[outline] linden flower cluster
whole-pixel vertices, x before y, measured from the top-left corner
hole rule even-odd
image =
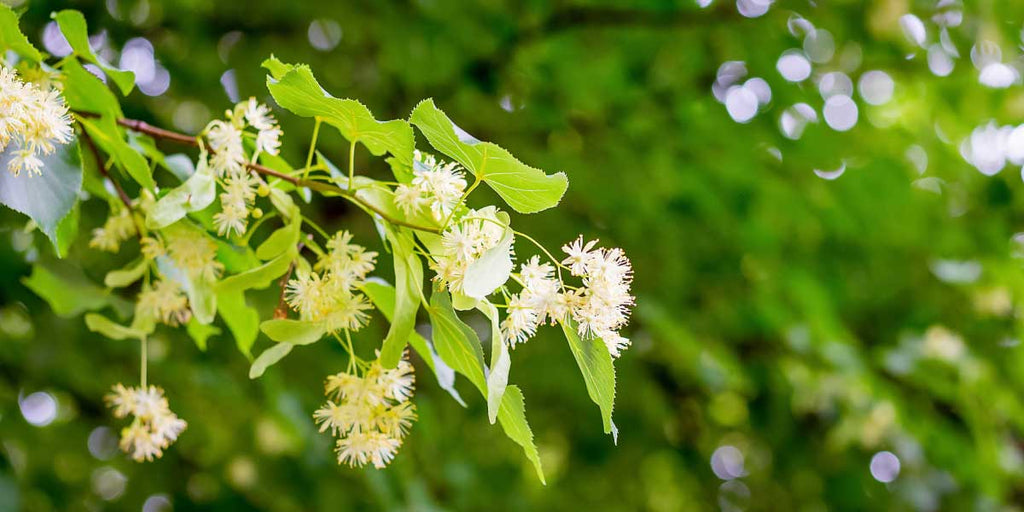
[[[314,413],[314,419],[320,426],[320,432],[331,431],[331,435],[338,437],[336,447],[338,463],[352,467],[370,464],[379,469],[385,467],[395,456],[412,424],[417,418],[414,406],[410,400],[413,393],[415,378],[411,364],[404,357],[395,369],[386,370],[376,361],[371,364],[362,377],[348,373],[340,373],[328,377],[325,384],[326,404]]]
[[[176,326],[188,323],[192,314],[186,293],[177,281],[162,279],[157,281],[152,285],[145,285],[137,298],[136,312],[147,318],[158,320],[170,326]]]
[[[241,102],[232,110],[226,111],[226,120],[213,120],[207,126],[205,132],[212,154],[209,160],[211,167],[222,180],[223,191],[219,196],[221,203],[221,211],[214,215],[214,224],[221,236],[233,233],[240,235],[245,233],[250,213],[258,218],[261,212],[252,208],[258,190],[263,183],[261,179],[249,173],[246,165],[257,160],[261,153],[277,155],[281,144],[280,139],[282,133],[268,107],[251,98],[246,102]],[[253,139],[253,149],[251,157],[247,158],[243,138]],[[245,129],[254,128],[255,133]]]
[[[509,299],[506,319],[502,322],[503,334],[512,345],[526,341],[536,333],[536,328],[546,321],[553,323],[570,319],[576,323],[578,334],[584,338],[598,337],[605,343],[611,355],[617,358],[631,343],[617,332],[627,323],[635,299],[630,293],[633,272],[630,261],[621,249],[594,248],[597,241],[584,242],[581,236],[574,241],[561,247],[568,257],[560,263],[573,275],[582,279],[583,287],[568,289],[554,276],[555,268],[549,263],[541,264],[537,255],[521,266],[519,277],[523,290]]]
[[[366,311],[373,308],[365,296],[353,290],[362,284],[368,273],[374,270],[377,252],[366,251],[364,247],[351,243],[352,235],[346,231],[337,232],[327,243],[328,252],[320,258],[312,271],[300,269],[287,285],[285,297],[289,305],[300,314],[302,320],[321,322],[332,332],[342,329],[356,331],[366,324],[369,318]]]
[[[64,144],[70,142],[72,135],[71,121],[68,113],[68,109],[58,91],[47,86],[42,87],[20,80],[12,68],[0,65],[0,153],[10,145],[15,148],[7,165],[8,171],[17,177],[24,169],[29,176],[41,175],[43,163],[39,156],[51,154],[55,151],[55,144]]]
[[[498,218],[498,209],[492,205],[479,210],[470,210],[458,223],[453,225],[442,234],[441,242],[443,253],[435,256],[435,260],[429,264],[436,273],[434,280],[447,287],[452,293],[463,293],[465,273],[469,266],[489,250],[495,247],[501,242],[506,230],[505,223]]]
[[[93,230],[89,246],[101,250],[115,253],[119,251],[121,243],[133,236],[137,233],[135,222],[130,211],[126,208],[120,208],[117,213],[109,215],[103,226]]]
[[[108,406],[112,408],[115,417],[124,418],[130,415],[134,417],[131,423],[121,431],[120,448],[127,453],[137,462],[148,461],[161,457],[164,449],[168,448],[187,427],[187,423],[172,412],[161,388],[155,386],[126,388],[121,383],[113,386],[113,392],[105,396]]]
[[[450,215],[458,205],[467,185],[460,167],[457,163],[439,161],[432,155],[415,150],[414,154],[413,177],[411,184],[401,184],[396,187],[394,197],[395,204],[408,216],[428,206],[435,221],[442,221]]]
[[[214,282],[219,278],[224,268],[223,264],[216,260],[217,252],[217,243],[203,232],[197,229],[191,229],[174,225],[166,229],[160,234],[154,233],[152,237],[143,237],[141,251],[147,259],[155,259],[166,256],[174,265],[178,269],[184,272],[191,278]]]

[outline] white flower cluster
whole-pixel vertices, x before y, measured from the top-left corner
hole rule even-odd
[[[385,467],[394,457],[416,418],[415,407],[410,400],[413,393],[415,380],[412,365],[404,357],[395,369],[389,370],[383,369],[377,361],[373,362],[362,377],[348,373],[341,373],[327,377],[324,394],[329,398],[325,405],[314,413],[314,418],[320,425],[320,432],[329,431],[338,438],[336,445],[338,463],[361,467],[369,463],[378,469]]]
[[[132,423],[123,429],[121,433],[120,448],[138,462],[149,461],[162,456],[163,450],[170,446],[187,427],[187,423],[172,412],[161,388],[155,386],[126,388],[121,383],[113,386],[113,392],[106,396],[106,400],[115,417],[124,418],[130,415],[134,416]]]
[[[607,249],[594,247],[596,240],[584,243],[581,235],[577,240],[561,248],[568,256],[562,263],[568,267],[572,275],[582,278],[583,287],[575,291],[567,301],[572,319],[577,323],[579,334],[584,337],[597,336],[603,340],[613,357],[617,357],[631,342],[617,331],[628,322],[628,316],[634,303],[634,297],[629,294],[633,273],[631,263],[620,248]]]
[[[223,191],[220,195],[221,211],[214,215],[214,224],[220,235],[224,236],[233,232],[240,235],[246,231],[247,223],[257,192],[262,182],[259,178],[249,173],[246,167],[247,163],[256,161],[261,152],[277,156],[281,144],[280,139],[282,132],[267,106],[251,98],[246,102],[240,102],[234,109],[226,112],[226,120],[215,120],[210,122],[205,131],[212,154],[209,160],[210,165],[217,175],[223,178]],[[247,157],[244,141],[246,137],[254,138],[251,159]],[[245,130],[253,128],[255,133]]]
[[[415,150],[414,154],[413,177],[411,184],[400,184],[395,188],[394,203],[408,216],[418,212],[421,208],[428,207],[434,219],[440,222],[446,219],[458,205],[467,185],[460,167],[456,162],[440,162],[432,155]]]
[[[505,223],[498,216],[499,211],[493,205],[479,210],[471,210],[456,223],[443,232],[441,239],[443,254],[435,254],[435,259],[430,265],[436,273],[434,280],[447,287],[452,293],[463,293],[465,273],[469,266],[490,249],[495,247],[501,242],[507,228]]]
[[[583,286],[579,288],[568,288],[554,276],[555,268],[549,263],[542,264],[536,255],[520,268],[519,279],[524,289],[518,294],[512,295],[508,303],[507,316],[502,325],[504,336],[512,346],[525,341],[536,333],[536,328],[546,321],[553,323],[571,320],[576,323],[579,335],[586,338],[599,337],[606,345],[611,355],[617,358],[631,342],[619,334],[619,329],[626,324],[635,299],[629,294],[633,271],[630,262],[621,249],[594,248],[596,241],[584,242],[582,236],[561,248],[568,256],[561,264],[574,276],[582,278]]]
[[[175,267],[186,273],[191,279],[200,279],[210,282],[217,281],[224,269],[224,265],[217,260],[217,243],[203,231],[176,224],[164,229],[161,233],[152,233],[152,236],[141,238],[141,252],[148,259],[154,259],[165,256],[173,263]]]
[[[372,307],[364,295],[355,292],[355,288],[362,283],[375,266],[377,252],[366,251],[364,247],[351,243],[352,235],[346,231],[337,232],[327,244],[329,251],[320,258],[314,268],[318,273],[300,269],[287,285],[285,298],[290,306],[299,313],[302,320],[323,322],[328,330],[333,332],[342,329],[355,331],[365,325],[369,318],[367,313]]]
[[[119,251],[121,243],[133,236],[138,232],[130,210],[126,208],[120,208],[118,212],[109,215],[103,226],[93,230],[89,246],[101,250],[115,253]]]
[[[13,148],[12,155],[8,162],[8,171],[17,176],[24,170],[30,175],[41,175],[43,163],[39,156],[54,153],[57,144],[67,144],[72,138],[71,120],[68,114],[68,109],[58,91],[49,87],[42,87],[20,80],[12,68],[0,65],[0,152],[4,151],[9,145]]]

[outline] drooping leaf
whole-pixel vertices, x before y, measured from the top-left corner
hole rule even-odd
[[[317,322],[289,319],[272,319],[260,323],[260,331],[276,342],[294,345],[305,345],[314,343],[322,338],[327,332],[323,322]]]
[[[218,313],[227,325],[233,336],[237,347],[246,357],[251,358],[251,349],[258,335],[260,318],[257,310],[246,303],[244,292],[240,290],[219,290],[217,293]]]
[[[494,305],[486,301],[480,301],[477,307],[491,321],[491,363],[487,377],[487,400],[489,421],[493,424],[496,420],[506,390],[511,363],[511,359],[508,348],[502,336],[498,311]]]
[[[19,28],[18,17],[11,8],[0,2],[0,50],[4,50],[9,49],[25,58],[38,62],[43,61],[43,56],[29,41]]]
[[[533,441],[533,435],[525,416],[525,402],[521,390],[516,385],[509,385],[505,390],[498,413],[498,420],[507,437],[511,439],[521,446],[527,459],[533,464],[536,473],[542,484],[546,484],[538,451]]]
[[[186,181],[195,171],[195,165],[192,159],[188,155],[181,153],[168,155],[164,158],[163,163],[170,172],[182,182]]]
[[[485,397],[487,395],[482,348],[479,339],[475,332],[458,318],[451,304],[449,294],[445,291],[436,291],[431,295],[429,314],[433,330],[434,345],[442,359],[457,372],[467,377]]]
[[[216,188],[215,177],[206,162],[205,154],[201,154],[198,169],[183,183],[166,194],[157,201],[147,215],[146,224],[149,229],[160,229],[176,222],[184,217],[189,213],[202,210],[212,204],[216,196]]]
[[[120,288],[128,286],[137,281],[144,275],[146,270],[149,266],[149,261],[144,258],[139,258],[124,268],[108,272],[104,278],[104,285],[110,288]]]
[[[217,310],[216,293],[216,282],[211,282],[200,276],[192,277],[177,267],[169,257],[161,256],[156,258],[157,265],[160,272],[164,277],[178,283],[186,293],[193,316],[201,323],[208,324],[213,322]],[[168,228],[169,233],[178,230],[198,230],[200,229],[184,222],[179,222]],[[203,237],[207,235],[200,231]]]
[[[398,363],[410,336],[414,331],[416,316],[421,300],[423,277],[422,263],[414,251],[414,237],[407,229],[388,228],[387,235],[392,247],[396,281],[397,296],[390,328],[383,342],[379,359],[384,368],[394,368]]]
[[[414,110],[409,121],[420,129],[434,148],[455,160],[497,192],[512,208],[521,213],[532,213],[541,211],[557,205],[567,188],[568,181],[564,173],[548,175],[538,169],[525,165],[514,157],[506,150],[492,143],[479,141],[460,129],[438,108],[430,98],[420,103]]]
[[[479,258],[470,264],[465,272],[463,289],[466,295],[475,299],[482,299],[494,292],[508,281],[513,267],[512,254],[513,234],[511,229],[506,228],[505,234],[498,245],[488,250]]]
[[[114,161],[123,169],[138,183],[146,189],[152,190],[156,187],[152,177],[151,170],[144,157],[129,145],[124,139],[121,132],[113,118],[105,117],[98,119],[80,119],[81,124],[85,127],[86,131],[105,152],[113,157]]]
[[[294,345],[287,343],[278,343],[267,349],[252,363],[249,374],[249,379],[255,379],[261,377],[268,368],[281,360],[290,353]]]
[[[22,283],[46,301],[57,315],[64,317],[72,317],[87,311],[97,311],[109,306],[113,307],[121,317],[126,317],[132,310],[131,303],[113,295],[107,290],[90,281],[79,268],[68,263],[52,261],[43,261],[33,266],[32,273],[27,277],[22,279]]]
[[[118,69],[105,61],[94,53],[89,43],[89,36],[86,22],[84,17],[80,12],[73,10],[63,10],[53,14],[53,17],[72,49],[74,54],[87,61],[100,67],[108,77],[117,84],[123,95],[129,95],[134,85],[135,77],[133,72]]]
[[[146,336],[145,332],[116,323],[102,315],[94,313],[87,313],[84,318],[87,327],[90,331],[98,333],[110,339],[116,340],[133,339],[142,339]]]
[[[271,72],[267,80],[267,87],[278,104],[297,115],[305,117],[319,117],[325,122],[337,128],[348,141],[362,143],[373,155],[378,156],[389,153],[402,160],[411,162],[414,147],[413,130],[405,120],[377,121],[366,107],[356,100],[335,98],[325,91],[316,80],[308,66],[284,64],[271,56],[262,65]]]
[[[455,378],[455,373],[439,356],[431,343],[413,330],[409,338],[409,343],[423,359],[434,373],[440,387],[447,392],[462,406],[466,408],[466,404],[454,386]],[[397,298],[395,288],[388,283],[378,278],[371,278],[366,282],[362,284],[361,289],[388,321],[392,322]]]
[[[0,154],[0,203],[31,218],[41,230],[58,248],[58,225],[72,211],[82,184],[82,173],[81,162],[77,144],[71,143],[58,145],[52,154],[39,156],[43,163],[40,175],[33,175],[23,172],[16,176],[8,172],[7,166],[15,151],[21,148],[12,143]]]
[[[604,342],[599,338],[581,339],[574,325],[562,321],[561,325],[573,354],[583,375],[587,390],[590,397],[600,408],[605,433],[613,433],[612,415],[615,396],[615,374],[611,356]]]
[[[207,347],[207,341],[209,337],[221,334],[221,329],[215,326],[201,323],[194,317],[186,324],[186,330],[201,351],[205,351]]]

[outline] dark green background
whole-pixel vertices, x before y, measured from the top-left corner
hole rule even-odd
[[[637,308],[627,333],[635,343],[616,363],[618,447],[601,430],[601,420],[561,334],[551,328],[513,353],[511,381],[521,386],[549,482],[542,488],[517,447],[487,421],[484,402],[460,381],[470,407],[463,409],[441,390],[422,362],[417,360],[419,420],[395,462],[386,471],[352,470],[334,464],[327,435],[316,434],[310,415],[321,400],[321,379],[345,366],[343,350],[326,342],[296,351],[257,382],[247,379],[248,364],[229,337],[216,337],[202,353],[183,332],[161,331],[149,377],[166,389],[172,407],[190,426],[161,461],[137,465],[120,454],[100,461],[86,449],[92,429],[117,426],[100,399],[113,383],[137,381],[137,344],[108,340],[86,331],[81,318],[60,319],[18,281],[31,271],[26,259],[49,251],[41,235],[23,235],[24,219],[4,209],[0,219],[0,510],[139,510],[149,495],[166,494],[176,510],[1008,510],[1024,500],[1024,353],[1018,342],[1024,281],[1011,237],[1021,226],[1024,196],[1016,167],[985,178],[959,156],[958,142],[990,118],[1009,125],[1024,116],[1022,86],[993,91],[980,85],[968,53],[980,37],[1000,44],[1006,63],[1019,58],[1022,5],[1011,1],[968,2],[962,25],[950,32],[962,56],[950,78],[937,78],[899,30],[898,16],[912,11],[928,22],[935,3],[894,0],[778,3],[762,18],[746,19],[726,0],[701,10],[692,1],[450,2],[113,1],[28,2],[22,28],[38,46],[51,10],[82,9],[93,32],[103,29],[115,49],[132,37],[147,37],[172,78],[169,92],[155,99],[135,93],[124,101],[127,115],[172,128],[183,104],[198,107],[197,127],[231,105],[218,77],[234,69],[240,95],[269,100],[259,63],[272,53],[285,61],[310,63],[323,86],[336,96],[359,98],[380,118],[405,117],[420,99],[431,96],[460,126],[481,139],[497,142],[531,165],[568,174],[571,187],[558,209],[512,220],[552,249],[580,234],[624,248],[636,267]],[[891,104],[872,108],[858,99],[861,120],[852,131],[838,134],[819,122],[795,142],[779,134],[778,115],[795,102],[823,105],[815,86],[785,83],[774,67],[780,53],[802,44],[786,27],[795,12],[834,34],[838,50],[858,45],[866,69],[885,69],[897,82]],[[772,85],[773,101],[749,124],[736,124],[710,93],[718,66],[726,60],[741,60]],[[351,228],[371,248],[380,244],[366,217],[343,202],[316,201],[309,209],[329,230]],[[962,334],[966,352],[953,363],[922,357],[919,339],[935,324]],[[55,394],[62,408],[57,421],[40,429],[19,414],[18,397],[41,389]],[[722,444],[740,448],[748,475],[723,487],[708,461]],[[301,162],[313,124],[280,111],[288,160]],[[336,20],[343,32],[338,46],[325,53],[310,46],[306,31],[314,18]],[[70,256],[98,281],[121,260],[89,249],[83,238]],[[942,260],[977,262],[983,271],[974,283],[945,282],[931,269]],[[98,468],[111,467],[128,477],[124,495],[106,502],[94,491]],[[881,449],[897,454],[903,470],[891,485],[872,479],[868,462]],[[926,176],[942,180],[941,195],[922,189],[904,151],[914,143],[929,154]],[[95,201],[83,205],[82,233],[100,225],[106,207]],[[379,318],[356,338],[368,356],[387,325]],[[994,313],[978,306],[980,296],[1008,294],[1012,306]],[[342,163],[348,146],[328,130],[321,148]],[[849,170],[836,181],[821,180],[811,170],[835,168],[844,160]],[[386,176],[386,164],[364,162],[370,176]],[[269,316],[275,289],[258,299]],[[517,108],[509,112],[499,106],[504,96]],[[482,192],[474,205],[496,199]]]

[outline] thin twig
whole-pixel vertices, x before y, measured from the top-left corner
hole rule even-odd
[[[355,191],[342,188],[336,185],[313,180],[294,177],[255,163],[245,163],[246,167],[252,171],[261,174],[275,177],[288,182],[298,187],[305,187],[319,192],[341,196],[372,211],[386,221],[392,224],[406,227],[416,230],[434,233],[440,233],[440,228],[418,225],[399,219],[394,218],[377,206],[367,202],[357,196]],[[155,138],[167,140],[198,147],[200,141],[195,137],[153,126],[143,121],[133,119],[119,118],[116,123],[131,130],[148,135]],[[94,113],[76,111],[75,114],[85,117],[97,117]]]
[[[279,282],[280,291],[278,303],[274,311],[273,316],[274,319],[285,319],[288,315],[288,308],[285,299],[286,286],[292,275],[296,266],[294,258],[289,266],[288,270]],[[301,252],[304,247],[304,243],[300,242],[297,246],[297,252]],[[308,235],[311,240],[312,236]]]
[[[126,207],[131,208],[131,199],[117,181],[112,178],[106,168],[103,162],[102,156],[90,135],[86,132],[83,125],[82,130],[82,136],[96,161],[97,167],[103,176],[112,183],[119,197]]]

